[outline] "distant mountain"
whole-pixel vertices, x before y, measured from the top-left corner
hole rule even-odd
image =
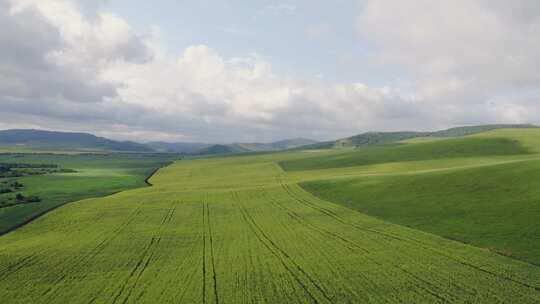
[[[349,147],[357,147],[382,145],[396,143],[400,141],[421,137],[432,137],[436,138],[453,137],[458,137],[471,135],[497,129],[508,128],[537,128],[537,126],[529,124],[495,124],[491,125],[485,125],[458,127],[449,129],[431,132],[397,131],[399,132],[369,132],[354,136],[333,141],[328,141],[302,147],[304,149],[325,149]]]
[[[202,149],[212,146],[214,144],[204,143],[199,143],[181,142],[177,143],[157,142],[151,142],[146,144],[149,147],[158,152],[175,153],[183,153],[187,154],[194,153]]]
[[[250,151],[239,147],[235,145],[229,145],[218,144],[200,149],[192,154],[199,155],[208,155],[229,154],[241,153],[252,152]]]
[[[279,151],[296,148],[307,145],[310,145],[316,143],[316,141],[308,139],[302,138],[297,138],[293,139],[289,139],[270,143],[244,143],[222,144],[217,144],[202,148],[192,154],[203,155],[229,154],[240,153],[258,152],[273,151]]]
[[[272,147],[279,150],[283,150],[296,148],[317,143],[317,141],[309,139],[303,138],[296,138],[292,139],[288,139],[275,142],[271,143]]]
[[[40,150],[65,150],[88,151],[108,151],[131,152],[153,152],[153,149],[142,144],[126,141],[116,141],[86,133],[58,132],[54,131],[32,130],[17,130],[13,129],[0,131],[0,146],[7,147],[22,147]]]
[[[116,141],[86,133],[63,132],[25,129],[13,129],[0,131],[0,147],[21,147],[38,150],[83,151],[91,152],[100,151],[137,152],[149,152],[178,153],[196,155],[209,155],[243,153],[251,152],[270,151],[278,151],[315,143],[317,141],[301,138],[284,140],[272,143],[243,143],[221,144],[181,142],[176,143],[158,142],[152,142],[144,144],[127,141]]]
[[[80,133],[22,129],[16,129],[0,131],[0,147],[21,147],[39,150],[57,150],[84,151],[151,152],[178,153],[194,155],[213,155],[279,151],[291,149],[325,149],[349,147],[377,146],[397,143],[404,140],[422,137],[432,137],[437,138],[465,136],[503,128],[539,128],[530,124],[494,124],[492,125],[484,125],[460,127],[431,132],[400,131],[396,132],[369,132],[333,141],[319,142],[303,138],[288,139],[269,143],[243,143],[221,144],[181,142],[177,143],[155,142],[144,144],[128,141],[116,141],[86,133]]]

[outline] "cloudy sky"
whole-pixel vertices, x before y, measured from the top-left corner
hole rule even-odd
[[[219,142],[236,141],[265,141],[302,136],[317,139],[330,139],[373,130],[429,130],[461,125],[488,123],[540,123],[540,0],[455,0],[449,1],[417,0],[312,0],[282,1],[224,0],[220,1],[136,0],[0,0],[0,128],[34,128],[90,132],[116,139]]]

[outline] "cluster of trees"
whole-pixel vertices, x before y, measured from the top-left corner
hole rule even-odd
[[[42,200],[37,196],[24,196],[23,194],[19,193],[15,196],[16,201],[20,203],[30,203],[39,202]]]
[[[24,203],[34,203],[42,201],[39,197],[34,195],[26,196],[21,193],[18,193],[14,196],[7,196],[8,193],[12,193],[20,191],[24,186],[23,184],[17,181],[2,181],[0,184],[0,207],[4,207]],[[7,195],[1,195],[5,193]]]
[[[55,173],[68,173],[77,172],[74,170],[61,168],[55,164],[39,164],[17,163],[0,163],[0,207],[4,207],[24,203],[33,203],[42,201],[39,197],[34,195],[26,196],[19,192],[24,186],[24,185],[19,182],[11,179],[13,178],[34,175],[39,175]],[[14,195],[10,193],[17,193]]]
[[[54,173],[69,173],[76,172],[76,170],[59,168],[58,165],[52,164],[36,164],[14,163],[0,163],[0,178],[20,177],[30,175],[38,175]]]
[[[55,164],[39,164],[17,163],[0,163],[0,208],[19,204],[40,202],[41,198],[34,195],[27,196],[19,192],[24,186],[23,184],[13,179],[14,178],[32,175],[41,175],[55,173],[68,173],[77,172],[74,170],[61,168]]]
[[[0,183],[0,194],[15,192],[16,191],[23,188],[25,186],[24,185],[17,181],[4,181]]]

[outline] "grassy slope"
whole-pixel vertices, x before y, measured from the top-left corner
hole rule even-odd
[[[133,154],[85,155],[63,155],[29,154],[20,155],[8,154],[0,154],[0,162],[45,163],[57,164],[64,168],[77,169],[77,173],[30,176],[14,179],[26,185],[22,192],[25,195],[38,195],[43,202],[28,204],[23,204],[4,208],[0,208],[0,234],[9,230],[31,219],[40,214],[65,203],[91,197],[97,197],[132,188],[143,186],[145,178],[154,170],[166,162],[167,157],[163,156],[158,157]]]
[[[321,197],[373,216],[396,223],[419,229],[486,248],[534,263],[540,264],[540,226],[540,189],[538,185],[540,181],[540,160],[453,171],[428,173],[399,176],[384,176],[335,180],[325,180],[306,183],[302,187]]]
[[[279,160],[303,158],[307,154],[299,152],[182,161],[161,170],[151,180],[155,187],[131,190],[105,198],[87,200],[65,206],[10,234],[0,237],[0,297],[12,303],[117,303],[430,303],[453,302],[488,303],[538,303],[540,299],[540,268],[457,242],[382,221],[314,197],[297,186],[295,182],[308,178],[323,178],[334,174],[329,171],[317,171],[285,173],[276,165]],[[427,167],[437,169],[444,165],[444,161],[431,161]]]
[[[494,130],[505,129],[525,129],[538,128],[537,126],[529,124],[495,124],[493,125],[484,125],[457,127],[444,130],[428,132],[426,131],[421,132],[415,131],[380,132],[369,132],[334,141],[322,142],[304,147],[306,149],[325,149],[334,148],[357,147],[379,146],[397,143],[403,141],[415,141],[416,137],[424,139],[429,138],[433,139],[455,137],[462,137]]]
[[[529,151],[534,154],[523,157],[508,156],[501,160],[501,164],[489,166],[481,165],[477,158],[471,158],[470,164],[460,169],[456,162],[465,162],[465,160],[443,159],[439,161],[440,165],[449,168],[456,167],[459,169],[438,171],[421,170],[407,174],[391,174],[399,172],[398,168],[386,171],[389,175],[380,175],[349,177],[306,182],[302,184],[305,189],[321,197],[379,218],[483,247],[533,263],[540,264],[540,228],[537,224],[540,220],[540,162],[536,153],[540,145],[540,130],[501,130],[472,136],[469,140],[484,140],[494,138],[506,138],[517,141]],[[448,141],[437,141],[429,144],[445,146]],[[423,162],[406,164],[411,168]],[[411,144],[410,147],[425,145],[424,143]],[[511,163],[513,157],[520,161]]]
[[[364,148],[349,150],[347,152],[334,155],[330,155],[316,156],[284,161],[280,163],[281,167],[287,171],[320,169],[349,167],[394,162],[411,161],[465,157],[496,155],[516,155],[530,153],[527,149],[520,145],[518,141],[508,138],[461,138],[437,141],[432,141],[415,144],[405,144],[381,147]]]

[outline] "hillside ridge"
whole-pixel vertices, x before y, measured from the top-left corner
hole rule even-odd
[[[118,141],[96,136],[89,133],[53,131],[30,129],[11,129],[9,130],[0,130],[0,146],[12,146],[30,148],[40,150],[70,150],[93,151],[109,151],[132,152],[153,152],[153,149],[145,145],[129,141]]]
[[[499,129],[532,128],[538,128],[538,126],[531,124],[488,124],[484,125],[464,126],[435,131],[390,131],[386,132],[376,131],[371,131],[348,137],[332,141],[326,141],[303,147],[301,149],[321,149],[342,148],[351,147],[374,146],[393,144],[406,140],[423,137],[441,138],[456,137],[461,137]]]

